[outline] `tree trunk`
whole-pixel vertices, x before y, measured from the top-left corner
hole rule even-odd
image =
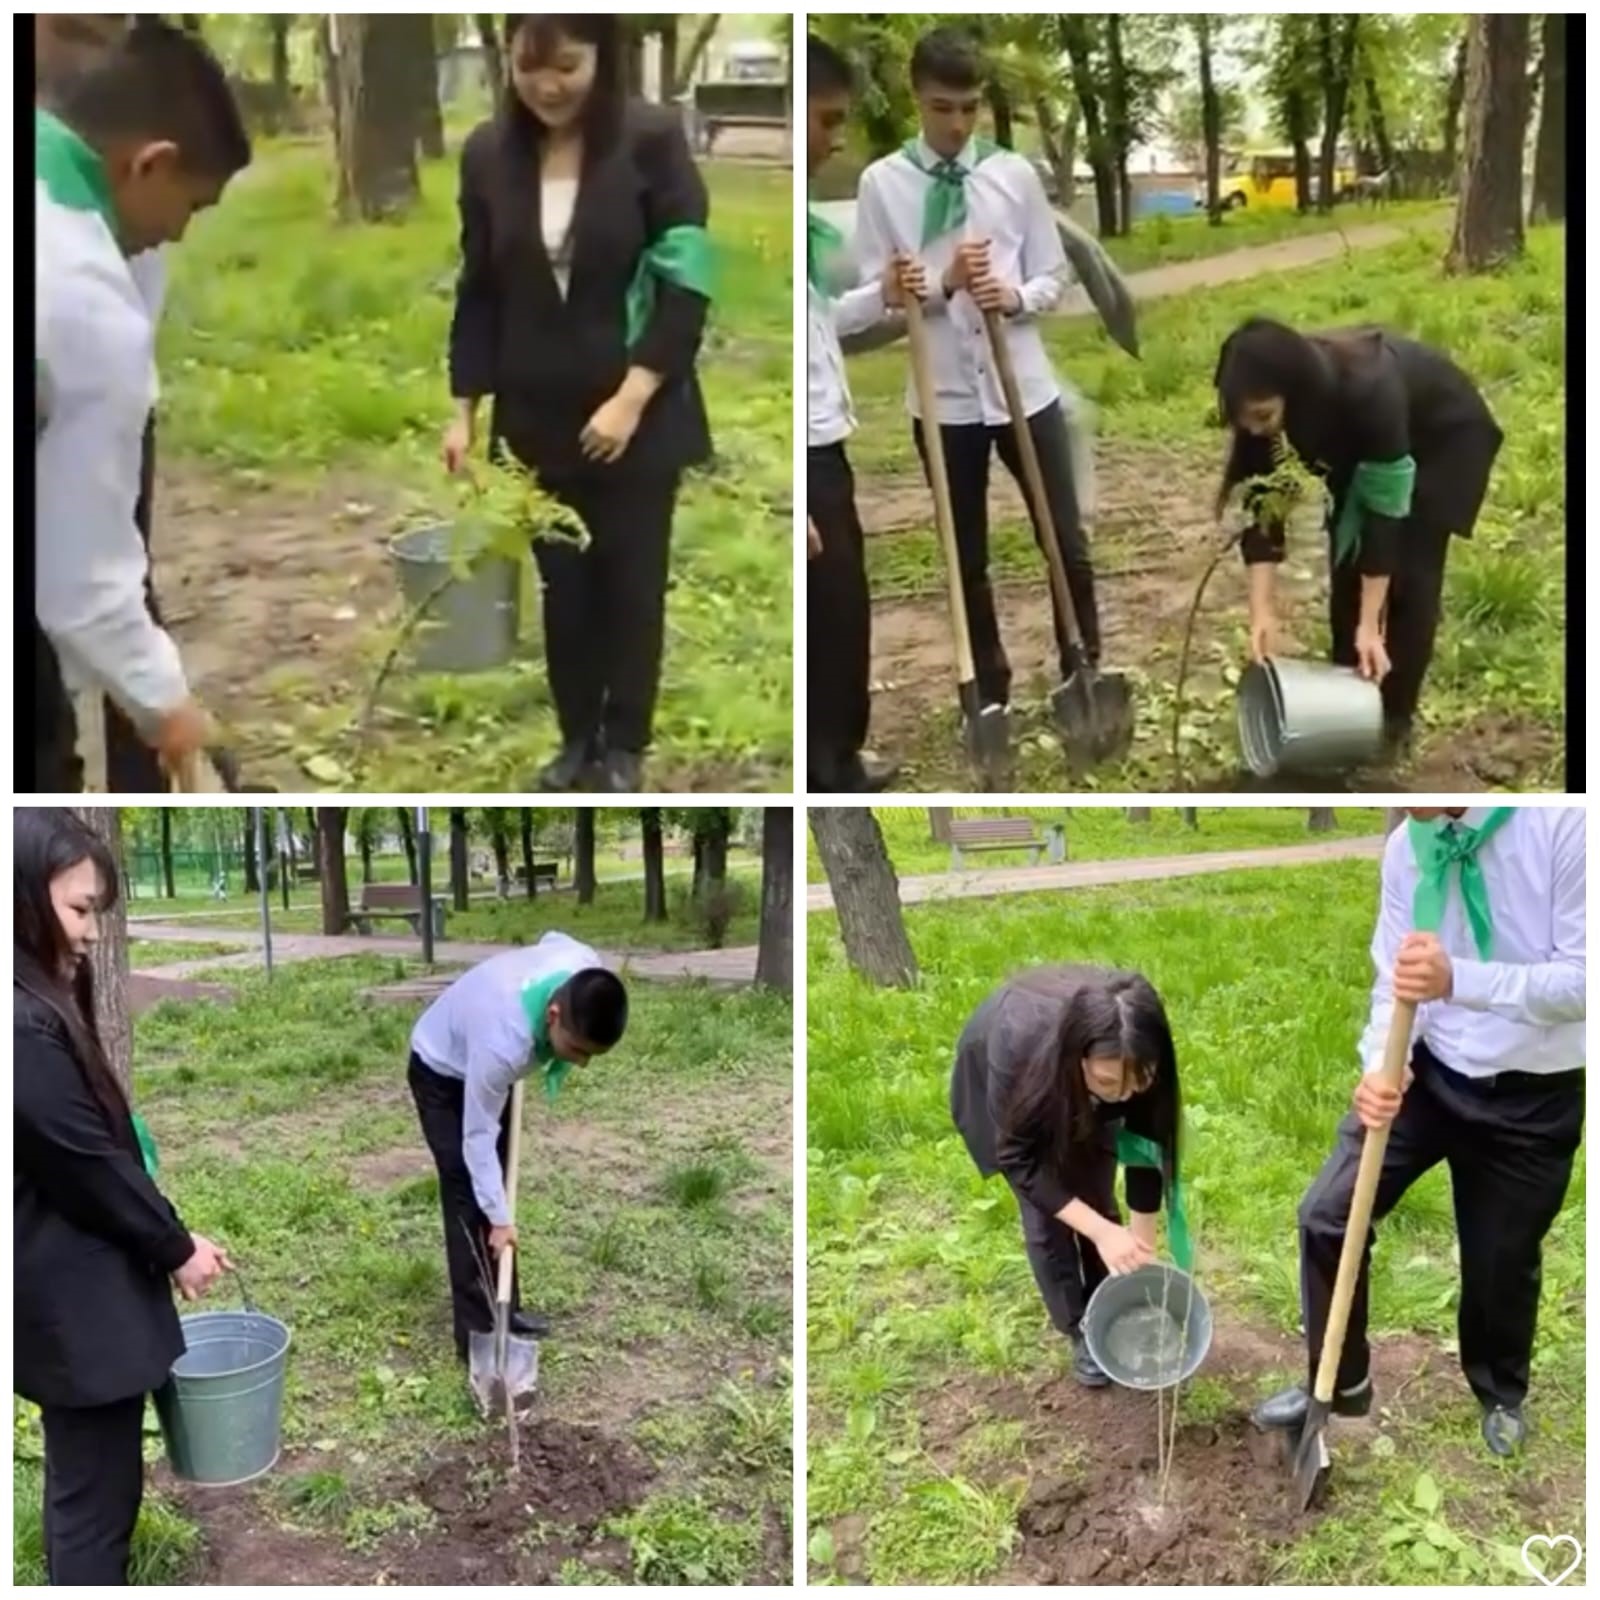
[[[1196,18],[1195,26],[1199,48],[1202,125],[1205,153],[1206,202],[1209,224],[1219,226],[1223,219],[1220,197],[1221,148],[1221,104],[1215,81],[1212,54],[1212,18],[1203,14]]]
[[[160,827],[160,851],[164,892],[166,899],[176,899],[172,838],[172,813],[170,807],[164,806],[159,809]]]
[[[668,920],[668,915],[664,873],[664,846],[661,814],[658,808],[640,810],[645,897],[644,914],[646,922],[662,923]]]
[[[1151,819],[1151,807],[1127,807],[1125,819],[1129,824],[1142,824],[1149,823]]]
[[[407,14],[408,32],[407,63],[414,101],[415,133],[420,155],[425,159],[441,159],[446,152],[439,90],[437,56],[432,14]]]
[[[624,50],[625,81],[629,95],[637,98],[643,96],[645,51],[645,36],[638,28],[625,22]]]
[[[679,75],[679,41],[676,14],[662,16],[660,26],[655,30],[659,43],[658,93],[661,103],[671,103]]]
[[[1194,830],[1198,830],[1198,808],[1187,807],[1180,809],[1181,819],[1185,827]]]
[[[1331,808],[1308,808],[1307,830],[1314,833],[1323,833],[1336,831],[1337,821],[1335,810]]]
[[[1385,809],[1385,836],[1391,835],[1405,820],[1405,808],[1390,807]]]
[[[722,20],[722,13],[711,13],[702,15],[687,51],[682,55],[670,80],[670,98],[678,99],[687,93]]]
[[[1329,214],[1334,210],[1338,143],[1347,105],[1360,23],[1359,15],[1345,15],[1343,34],[1338,33],[1336,17],[1322,13],[1318,16],[1320,65],[1323,87],[1324,112],[1320,152],[1317,210]]]
[[[287,123],[292,106],[292,88],[290,76],[289,33],[293,18],[291,14],[273,13],[266,15],[271,33],[271,68],[272,100],[277,127],[281,128]]]
[[[762,839],[763,875],[759,943],[756,984],[793,994],[793,893],[794,813],[790,806],[764,807]]]
[[[1115,174],[1118,215],[1117,232],[1124,237],[1131,232],[1133,216],[1132,194],[1128,163],[1133,138],[1129,102],[1126,67],[1122,47],[1122,16],[1112,12],[1106,16],[1106,32],[1108,63],[1108,132],[1111,143]]]
[[[475,20],[485,60],[486,70],[491,97],[497,102],[507,82],[505,58],[502,48],[500,26],[494,14],[476,14]]]
[[[449,867],[453,909],[460,914],[466,912],[470,905],[469,858],[469,833],[466,813],[463,808],[451,808],[449,812],[450,829],[449,852]]]
[[[953,807],[933,808],[929,807],[927,812],[929,823],[931,840],[936,843],[950,844],[950,826],[953,819]]]
[[[1075,101],[1071,106],[1066,121],[1058,124],[1053,105],[1042,95],[1034,101],[1035,122],[1056,183],[1056,205],[1063,210],[1069,209],[1075,197],[1075,176],[1074,172],[1079,111]]]
[[[533,839],[533,827],[532,812],[530,808],[520,808],[520,837],[526,896],[529,900],[535,899],[537,894]]]
[[[246,893],[259,894],[261,886],[259,865],[256,848],[255,818],[252,810],[246,809],[243,814],[244,818],[243,839],[244,878]]]
[[[502,898],[509,894],[511,875],[509,857],[509,841],[504,810],[497,808],[490,808],[487,818],[497,877],[497,889]]]
[[[319,808],[316,814],[318,857],[323,933],[329,937],[344,934],[351,918],[345,852],[346,808]]]
[[[1069,57],[1075,93],[1083,116],[1087,148],[1087,159],[1092,168],[1097,210],[1097,231],[1102,236],[1113,236],[1117,231],[1116,180],[1109,146],[1102,123],[1100,102],[1095,83],[1091,42],[1086,17],[1074,15],[1060,17],[1058,23],[1062,43]]]
[[[593,808],[579,808],[575,814],[574,841],[574,880],[577,904],[593,905],[597,888],[595,854],[596,850],[595,815]]]
[[[848,960],[855,971],[877,986],[912,987],[918,980],[918,966],[907,936],[898,895],[898,881],[887,852],[880,827],[871,810],[865,807],[822,807],[809,810],[810,824],[829,882]]]
[[[1543,17],[1541,60],[1540,106],[1532,185],[1531,220],[1536,223],[1565,220],[1566,211],[1565,141],[1566,129],[1566,76],[1567,14],[1550,12]]]
[[[1309,147],[1309,109],[1304,91],[1296,89],[1290,91],[1285,103],[1285,111],[1294,158],[1296,191],[1296,209],[1299,214],[1308,214],[1312,208],[1312,165]]]
[[[1391,173],[1395,166],[1395,153],[1371,55],[1371,38],[1364,38],[1362,48],[1364,65],[1363,84],[1368,123],[1373,141],[1377,148],[1379,167],[1382,172]]]
[[[1528,107],[1527,59],[1529,42],[1528,14],[1478,14],[1470,19],[1461,187],[1453,236],[1445,263],[1447,272],[1472,273],[1489,270],[1523,254],[1522,164]]]
[[[421,195],[417,163],[416,18],[407,14],[332,14],[329,37],[335,63],[340,214],[343,218],[375,221],[398,217],[411,209]]]
[[[731,831],[731,817],[726,809],[716,811],[709,822],[705,836],[705,848],[703,887],[708,896],[716,895],[724,890],[727,873],[727,857]]]
[[[992,81],[986,86],[986,97],[992,117],[995,143],[1005,150],[1014,150],[1014,132],[1012,107],[1008,93],[1000,83]]]
[[[1451,79],[1446,94],[1443,134],[1444,153],[1447,165],[1453,170],[1457,162],[1461,113],[1465,95],[1467,55],[1469,34],[1464,34],[1455,50]]]
[[[90,957],[96,1031],[112,1072],[132,1103],[132,1029],[127,996],[129,965],[127,896],[119,893],[114,909],[100,920],[100,938],[91,948]],[[76,807],[73,812],[105,844],[120,873],[123,867],[121,809],[113,807]]]
[[[399,807],[397,812],[403,848],[407,859],[409,884],[416,885],[420,882],[417,849],[412,815],[409,808]]]
[[[373,883],[373,864],[374,836],[376,824],[375,814],[370,807],[364,807],[362,811],[358,829],[358,845],[360,853],[363,886]]]

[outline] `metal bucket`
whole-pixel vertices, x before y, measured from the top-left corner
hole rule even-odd
[[[248,1310],[196,1314],[181,1318],[186,1347],[155,1400],[172,1470],[179,1479],[209,1488],[244,1484],[269,1472],[279,1458],[289,1330],[284,1324],[259,1312]]]
[[[451,529],[437,526],[414,530],[392,539],[389,549],[397,568],[402,592],[409,607],[429,606],[413,637],[413,659],[425,671],[469,673],[505,665],[515,653],[521,621],[521,571],[516,563],[494,556],[478,562],[467,578],[451,578]]]
[[[1212,1341],[1212,1312],[1190,1275],[1171,1265],[1155,1264],[1103,1280],[1089,1301],[1082,1328],[1091,1356],[1116,1383],[1138,1390],[1164,1389],[1186,1380],[1200,1367]]]
[[[1377,757],[1383,741],[1383,707],[1378,685],[1361,678],[1354,669],[1298,659],[1277,659],[1249,666],[1241,678],[1237,695],[1238,732],[1243,758],[1254,776],[1268,778],[1289,771],[1344,771]]]

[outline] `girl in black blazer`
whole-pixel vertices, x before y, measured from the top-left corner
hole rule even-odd
[[[51,1585],[125,1585],[129,1552],[143,1492],[142,1423],[146,1395],[163,1385],[184,1345],[171,1286],[195,1300],[230,1264],[221,1249],[189,1231],[148,1175],[135,1119],[96,1034],[88,952],[98,937],[98,918],[117,895],[117,867],[100,840],[68,811],[22,808],[14,814],[14,1391],[41,1407],[45,1452],[43,1532]]]
[[[461,159],[462,263],[450,340],[451,385],[457,408],[443,445],[447,468],[459,471],[474,442],[480,401],[491,400],[490,449],[510,451],[587,524],[589,546],[539,541],[548,670],[564,745],[537,780],[549,792],[596,784],[606,793],[638,790],[660,678],[671,527],[681,474],[710,457],[708,421],[695,370],[709,303],[707,196],[675,109],[629,101],[622,88],[622,19],[614,15],[510,16],[506,36],[510,79],[502,114],[469,135]]]
[[[1019,1200],[1026,1253],[1052,1324],[1073,1342],[1075,1377],[1087,1387],[1102,1387],[1110,1381],[1088,1351],[1079,1329],[1089,1298],[1106,1275],[1133,1271],[1155,1259],[1157,1213],[1177,1183],[1179,1088],[1174,1046],[1164,1009],[1153,987],[1140,975],[1078,965],[1030,969],[989,995],[969,1021],[958,1044],[951,1085],[951,1113],[981,1174],[1003,1174]],[[1120,1134],[1132,1135],[1159,1151],[1161,1166],[1126,1165],[1125,1186],[1131,1222],[1123,1226],[1113,1192]]]

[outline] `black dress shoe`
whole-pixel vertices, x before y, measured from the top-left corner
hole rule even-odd
[[[599,787],[601,792],[615,794],[639,794],[642,789],[643,755],[631,752],[611,749],[606,752],[601,769]]]
[[[592,740],[569,741],[554,759],[541,768],[535,780],[535,786],[541,792],[562,793],[575,791],[586,781],[599,757]]]
[[[1082,1387],[1099,1388],[1108,1386],[1111,1380],[1092,1355],[1082,1335],[1073,1335],[1073,1376]]]
[[[1310,1407],[1310,1394],[1304,1386],[1296,1385],[1277,1394],[1260,1403],[1251,1414],[1251,1420],[1257,1428],[1266,1430],[1298,1428],[1304,1424]],[[1352,1393],[1335,1393],[1331,1408],[1332,1414],[1343,1417],[1360,1417],[1370,1413],[1373,1395],[1370,1378]]]
[[[853,793],[879,793],[889,788],[899,774],[899,767],[895,764],[883,761],[867,753],[863,752],[842,765],[836,778],[836,792]]]
[[[1482,1435],[1491,1453],[1502,1459],[1509,1459],[1519,1454],[1524,1446],[1529,1431],[1527,1423],[1520,1410],[1502,1407],[1494,1407],[1485,1412],[1482,1425]]]
[[[549,1317],[540,1313],[523,1310],[512,1311],[508,1320],[509,1331],[521,1337],[544,1338],[549,1334],[551,1325]]]

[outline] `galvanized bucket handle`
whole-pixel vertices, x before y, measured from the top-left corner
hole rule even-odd
[[[245,1278],[237,1266],[230,1266],[229,1271],[237,1281],[246,1313],[253,1315],[257,1314],[258,1308],[248,1288]]]

